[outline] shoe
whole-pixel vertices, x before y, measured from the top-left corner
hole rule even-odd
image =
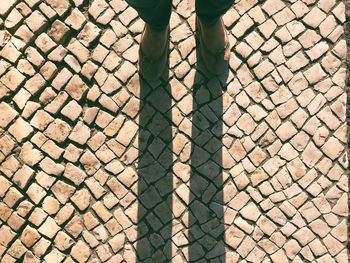
[[[142,33],[141,40],[139,47],[139,61],[138,65],[139,69],[139,73],[147,80],[155,80],[161,77],[166,67],[168,58],[169,44],[169,24],[166,29],[167,31],[167,38],[165,47],[161,55],[161,56],[156,59],[149,58],[145,53],[142,48],[142,42],[147,24],[145,26]]]
[[[198,38],[200,43],[200,53],[203,60],[204,65],[205,65],[209,72],[215,75],[219,75],[227,71],[229,64],[230,55],[231,55],[230,49],[230,45],[227,31],[225,27],[221,16],[220,21],[220,22],[224,28],[225,34],[225,42],[224,47],[220,50],[214,53],[208,49],[202,36],[202,32],[201,28],[202,26],[198,17],[196,17],[196,25],[198,30],[199,36]]]

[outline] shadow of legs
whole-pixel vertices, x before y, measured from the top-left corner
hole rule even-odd
[[[171,261],[172,213],[172,199],[173,189],[172,166],[173,162],[172,147],[171,94],[169,84],[162,83],[153,88],[141,79],[140,83],[141,95],[139,122],[140,126],[139,137],[139,155],[138,170],[139,174],[138,189],[138,207],[137,244],[136,248],[137,262],[167,262]],[[222,123],[222,83],[225,83],[229,71],[222,76],[210,78],[202,83],[193,86],[193,98],[194,108],[192,118],[192,137],[190,189],[189,220],[189,235],[188,262],[225,262],[224,229],[224,223],[222,159],[222,138],[223,134]],[[208,101],[199,100],[196,104],[199,93],[208,92]],[[199,71],[196,72],[195,81],[201,78]],[[204,66],[199,62],[199,70]]]
[[[225,262],[224,229],[223,185],[222,162],[222,138],[223,134],[222,123],[223,108],[222,97],[222,86],[218,78],[211,78],[200,85],[193,86],[194,109],[192,119],[192,139],[190,187],[189,242],[189,262]],[[220,78],[224,83],[228,75],[228,70]],[[209,96],[207,101],[202,99],[204,92]],[[203,67],[200,60],[198,64],[199,69]],[[197,71],[195,79],[199,79],[199,72]]]
[[[171,115],[171,99],[168,84],[161,84],[154,88],[150,87],[147,83],[140,78],[140,97],[139,134],[138,191],[138,199],[137,244],[136,248],[137,262],[169,262],[171,258],[172,190],[172,174],[171,170],[173,161],[172,156],[172,138]]]

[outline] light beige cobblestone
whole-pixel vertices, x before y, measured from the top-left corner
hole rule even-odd
[[[121,0],[61,0],[8,0],[0,5],[0,116],[0,262],[45,262],[49,263],[92,262],[277,262],[347,262],[346,250],[348,205],[346,125],[346,65],[347,48],[345,35],[346,3],[331,0],[263,1],[250,0],[235,2],[224,17],[231,44],[231,58],[226,76],[212,77],[203,69],[195,45],[195,6],[193,1],[173,1],[170,38],[169,78],[149,83],[139,76],[137,65],[139,43],[144,23],[134,9]]]

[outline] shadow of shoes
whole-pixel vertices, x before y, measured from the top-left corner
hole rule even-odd
[[[217,52],[212,52],[206,45],[202,35],[202,26],[198,17],[196,17],[196,36],[199,43],[200,54],[203,61],[203,63],[209,72],[214,75],[220,75],[228,71],[230,57],[231,53],[230,48],[230,44],[227,31],[224,25],[222,18],[220,18],[220,22],[224,28],[225,34],[225,43],[223,48]]]
[[[159,79],[163,74],[166,68],[168,60],[169,54],[169,25],[167,28],[167,38],[165,47],[162,53],[159,57],[155,59],[149,58],[142,48],[142,41],[144,37],[146,25],[145,26],[142,33],[141,40],[139,47],[139,56],[138,69],[140,74],[145,80],[152,81]]]

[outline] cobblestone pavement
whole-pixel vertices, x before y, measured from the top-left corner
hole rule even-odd
[[[0,262],[45,262],[49,263],[90,262],[320,262],[348,262],[347,252],[348,180],[347,173],[346,76],[345,3],[333,0],[294,0],[238,1],[223,17],[230,34],[232,55],[228,72],[217,78],[209,76],[197,55],[193,1],[174,0],[171,27],[170,72],[160,80],[148,84],[139,77],[137,71],[138,43],[144,24],[135,11],[122,0],[2,0],[0,7]]]

